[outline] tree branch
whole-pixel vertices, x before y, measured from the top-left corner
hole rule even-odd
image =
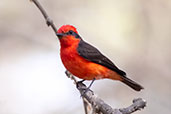
[[[85,98],[92,106],[94,111],[95,109],[97,114],[98,113],[102,112],[100,113],[104,114],[130,114],[138,110],[143,109],[146,105],[146,101],[141,98],[138,98],[133,100],[133,104],[126,108],[114,109],[103,101],[103,100],[98,97],[94,94],[92,90],[88,89],[88,91],[86,85],[82,83],[78,83],[77,82],[73,75],[67,71],[66,70],[66,75],[73,80],[74,80],[75,83],[77,83],[77,89],[78,89],[83,98]]]
[[[103,101],[103,100],[97,97],[98,96],[94,94],[92,90],[88,89],[87,88],[85,84],[81,83],[77,83],[77,81],[73,75],[69,72],[67,71],[65,72],[68,77],[72,79],[77,86],[77,88],[82,96],[84,106],[85,110],[85,113],[87,114],[91,113],[92,114],[124,114],[130,114],[138,110],[143,109],[146,105],[146,101],[140,98],[136,99],[133,100],[133,104],[126,108],[116,109],[114,109]],[[44,9],[38,1],[39,0],[29,0],[31,1],[36,5],[41,12],[46,21],[46,24],[52,28],[56,35],[57,31],[57,30],[53,22],[49,17]],[[90,112],[90,106],[92,110]]]

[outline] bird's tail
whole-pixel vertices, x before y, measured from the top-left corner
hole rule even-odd
[[[139,90],[144,89],[141,85],[130,79],[125,76],[122,76],[122,80],[121,81],[125,84],[132,88],[133,89],[137,91],[141,91]]]

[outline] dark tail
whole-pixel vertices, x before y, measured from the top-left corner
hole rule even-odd
[[[139,90],[144,89],[142,86],[130,79],[125,76],[122,77],[123,80],[121,81],[133,89],[137,91],[141,91]]]

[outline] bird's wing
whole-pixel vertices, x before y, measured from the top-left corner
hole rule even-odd
[[[126,73],[115,66],[115,64],[102,54],[99,50],[87,43],[82,40],[81,40],[77,49],[78,52],[80,56],[81,56],[87,60],[101,65],[106,67],[116,72],[122,76],[125,76],[126,74]]]

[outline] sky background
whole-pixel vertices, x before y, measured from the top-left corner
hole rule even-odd
[[[145,89],[140,92],[136,92],[123,84],[119,82],[105,79],[96,81],[91,88],[97,95],[114,108],[121,108],[129,106],[133,99],[140,97],[147,101],[147,106],[144,110],[138,111],[134,114],[170,114],[171,98],[171,93],[170,89],[171,85],[171,22],[171,0],[165,0],[107,0],[109,1],[101,0],[39,0],[53,20],[57,28],[65,24],[70,24],[76,27],[80,35],[84,40],[97,47],[104,54],[114,62],[118,67],[127,72],[128,77],[140,83]],[[45,23],[45,21],[40,12],[35,5],[28,0],[1,0],[0,5],[0,114],[80,114],[84,114],[84,111],[80,95],[72,81],[65,76],[65,69],[61,62],[59,54],[60,44],[54,33]],[[87,85],[91,82],[87,81]]]

